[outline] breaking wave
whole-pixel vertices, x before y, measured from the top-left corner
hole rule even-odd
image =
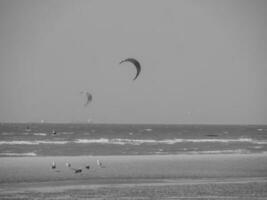
[[[46,136],[48,134],[44,133],[34,133],[34,135],[39,136]]]
[[[132,145],[151,144],[168,144],[170,145],[178,143],[243,143],[241,142],[256,144],[267,144],[267,140],[254,140],[250,138],[227,139],[174,139],[158,140],[148,139],[144,140],[134,139],[123,139],[119,138],[111,139],[105,138],[101,138],[99,139],[78,139],[73,142],[76,143],[80,143],[84,144],[88,143],[88,144],[92,143],[105,144],[110,144],[125,145],[129,144]]]
[[[262,145],[267,144],[267,140],[257,140],[250,138],[225,139],[167,139],[163,140],[145,139],[127,139],[117,138],[111,139],[105,138],[101,138],[99,139],[79,139],[72,141],[68,141],[64,140],[64,141],[42,140],[24,141],[24,140],[2,141],[0,141],[0,145],[29,145],[50,144],[55,144],[55,145],[59,144],[59,145],[71,143],[80,144],[103,144],[124,145],[133,145],[152,144],[150,145],[163,144],[172,145],[178,143],[249,143],[253,144]]]
[[[16,140],[18,141],[0,141],[0,145],[32,145],[47,144],[66,144],[69,142],[67,141],[52,141],[42,140],[26,141],[22,141]]]
[[[0,156],[36,156],[37,154],[33,152],[30,152],[26,153],[0,153]]]

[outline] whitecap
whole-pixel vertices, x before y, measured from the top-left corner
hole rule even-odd
[[[60,134],[64,134],[69,135],[75,133],[73,132],[60,132]]]
[[[263,148],[263,146],[253,146],[254,149],[259,149]]]
[[[26,141],[18,140],[15,140],[11,141],[0,141],[0,145],[32,145],[47,144],[65,144],[69,142],[65,141],[56,141],[40,140]]]
[[[202,151],[190,151],[187,153],[192,154],[246,154],[251,153],[251,151],[244,149],[236,149],[232,150],[218,150]]]
[[[153,130],[150,128],[146,128],[148,129],[145,129],[143,130],[149,132]]]
[[[103,138],[99,138],[101,139],[78,139],[73,142],[76,143],[80,143],[84,144],[89,143],[100,143],[105,144],[109,143],[109,139]]]
[[[7,152],[3,153],[0,153],[1,156],[36,156],[37,154],[33,152],[23,153],[16,153]]]
[[[39,136],[46,136],[48,134],[44,133],[34,133],[34,135]]]
[[[227,139],[214,139],[216,138],[208,139],[182,139],[178,138],[172,139],[159,140],[149,139],[131,139],[115,138],[111,139],[105,138],[102,138],[98,139],[79,139],[72,141],[56,140],[40,140],[26,141],[22,140],[4,141],[0,141],[0,145],[18,145],[16,144],[24,145],[28,145],[49,144],[65,144],[69,143],[88,144],[92,143],[101,144],[105,144],[126,145],[133,145],[152,144],[150,145],[159,144],[165,144],[172,145],[178,143],[249,143],[261,145],[263,144],[267,144],[267,140],[255,140],[251,138],[247,138]]]
[[[2,135],[13,135],[14,133],[7,132],[3,132],[3,133],[0,134]]]
[[[168,144],[170,145],[178,143],[227,143],[241,143],[243,142],[255,144],[267,144],[266,140],[261,141],[257,140],[253,140],[252,138],[247,138],[227,139],[178,139],[180,138],[173,139],[159,140],[147,139],[143,140],[139,139],[127,139],[117,138],[111,139],[105,138],[102,138],[98,139],[78,139],[73,142],[76,143],[82,143],[84,144],[89,143],[108,144],[126,145],[127,144],[133,145],[150,144]]]

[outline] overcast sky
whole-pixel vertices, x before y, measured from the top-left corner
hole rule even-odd
[[[97,123],[158,123],[267,124],[267,1],[253,0],[121,0],[55,0],[0,0],[0,122],[39,122],[43,120],[50,122],[85,122],[89,119]],[[142,66],[142,72],[136,80],[132,81],[136,73],[134,67],[129,63],[118,64],[122,59],[133,57],[139,60]],[[93,102],[85,108],[84,104],[85,99],[80,93],[83,89],[93,93]]]

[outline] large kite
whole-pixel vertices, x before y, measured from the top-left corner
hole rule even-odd
[[[121,64],[125,62],[129,62],[133,64],[135,67],[137,71],[136,75],[133,80],[135,80],[139,75],[141,71],[141,66],[139,62],[140,61],[135,60],[137,59],[132,58],[128,58],[126,59],[121,61],[119,64]]]

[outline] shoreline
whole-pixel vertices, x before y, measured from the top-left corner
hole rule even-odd
[[[100,199],[171,199],[179,197],[186,198],[219,199],[217,198],[232,199],[242,198],[254,200],[267,198],[267,154],[219,154],[185,155],[157,155],[149,156],[145,155],[117,156],[64,156],[42,157],[4,157],[0,158],[0,199],[42,199],[46,200],[51,199],[76,199],[80,200],[93,198]],[[82,167],[82,173],[76,174],[65,165],[67,161],[71,163],[74,168]],[[55,160],[59,173],[51,169],[51,162]],[[105,167],[101,169],[96,162],[97,158],[101,161]],[[90,170],[85,169],[85,164],[90,164]]]
[[[5,184],[17,182],[32,182],[77,180],[98,179],[162,179],[191,178],[213,178],[246,177],[267,177],[267,153],[255,153],[253,154],[201,154],[161,155],[133,155],[127,156],[123,155],[113,156],[115,155],[101,156],[48,156],[26,157],[0,157],[0,184]],[[71,163],[72,167],[76,169],[81,168],[83,173],[75,174],[71,169],[66,166],[66,162]],[[96,160],[100,160],[103,164],[102,168],[97,165]],[[54,171],[51,167],[53,160],[56,164],[56,168]],[[90,165],[89,171],[84,167]]]

